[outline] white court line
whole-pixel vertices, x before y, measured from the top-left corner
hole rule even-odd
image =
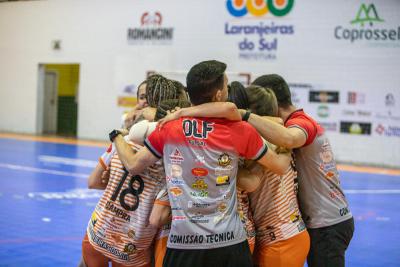
[[[19,165],[8,164],[0,163],[0,168],[4,168],[8,169],[24,171],[40,173],[52,174],[56,175],[74,177],[82,178],[87,179],[89,175],[90,174],[77,173],[71,172],[67,172],[54,170],[31,167],[30,167]],[[347,194],[400,194],[400,189],[349,189],[343,191]]]
[[[76,166],[92,168],[96,167],[96,166],[98,162],[96,161],[81,159],[62,157],[53,156],[45,155],[39,155],[38,158],[39,161],[47,163],[56,163],[66,165]]]
[[[347,194],[400,194],[400,189],[351,189],[343,191]]]
[[[59,171],[55,170],[38,168],[25,166],[19,165],[8,164],[0,163],[0,168],[4,168],[14,170],[25,171],[39,173],[53,174],[56,175],[74,177],[87,179],[89,175],[89,174],[78,173],[70,172]]]

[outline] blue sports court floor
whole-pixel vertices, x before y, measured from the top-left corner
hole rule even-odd
[[[0,159],[0,266],[76,266],[80,258],[81,250],[81,241],[92,210],[102,192],[86,189],[86,178],[96,163],[104,148],[98,146],[78,145],[24,140],[2,137],[0,141],[1,152]],[[387,174],[341,171],[341,180],[355,218],[356,226],[355,234],[347,254],[347,266],[359,267],[370,266],[400,266],[400,171]]]

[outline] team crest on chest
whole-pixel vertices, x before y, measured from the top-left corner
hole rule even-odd
[[[232,160],[230,156],[226,153],[224,153],[220,155],[218,159],[218,164],[221,166],[226,167],[230,165]]]

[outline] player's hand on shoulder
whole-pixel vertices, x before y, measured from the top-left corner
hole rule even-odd
[[[175,107],[175,108],[169,111],[167,111],[167,115],[163,118],[158,121],[158,125],[160,129],[164,126],[167,122],[179,119],[181,116],[182,115],[181,112],[182,109],[179,107]]]

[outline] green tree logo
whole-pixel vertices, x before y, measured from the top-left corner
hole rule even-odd
[[[385,22],[379,16],[377,12],[374,4],[370,4],[367,8],[366,4],[362,4],[359,10],[355,19],[351,21],[351,24],[361,24],[361,26],[364,26],[364,23],[368,23],[368,21],[371,27],[373,24],[373,22]]]

